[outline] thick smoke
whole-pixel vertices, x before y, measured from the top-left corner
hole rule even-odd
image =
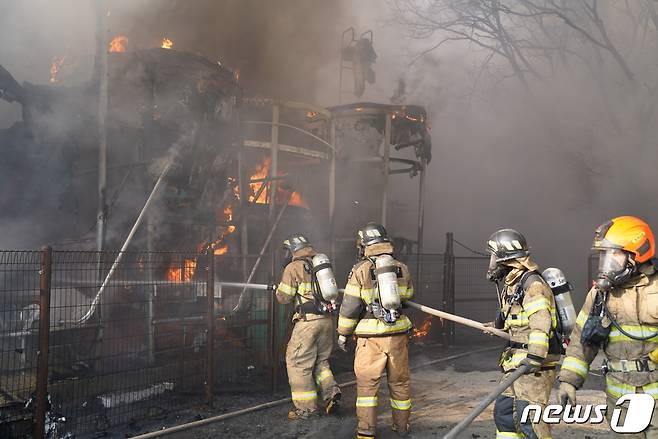
[[[34,139],[24,135],[23,124],[12,125],[21,119],[21,105],[0,100],[0,128],[12,128],[0,133],[4,149],[2,201],[5,236],[0,239],[1,248],[33,247],[48,242],[74,240],[83,236],[92,237],[86,243],[93,246],[93,227],[95,220],[95,174],[94,150],[85,156],[63,156],[62,151],[97,147],[92,121],[84,119],[94,112],[94,90],[71,93],[68,88],[80,90],[92,83],[96,37],[96,2],[63,1],[56,4],[41,0],[4,4],[0,25],[0,63],[21,83],[27,82],[39,85],[56,85],[59,93],[69,94],[65,108],[52,109],[51,114],[40,121],[48,125],[45,132],[58,135],[58,147],[54,149],[50,138]],[[339,3],[290,1],[274,2],[233,0],[229,1],[143,1],[117,0],[107,2],[107,41],[118,35],[127,36],[128,51],[159,47],[163,38],[172,39],[175,49],[196,53],[239,73],[240,83],[248,96],[263,96],[281,99],[314,102],[322,89],[335,90],[335,83],[325,83],[325,72],[336,69],[339,34],[346,9]],[[109,237],[119,239],[133,222],[148,193],[148,187],[137,178],[131,177],[110,211]],[[70,196],[72,185],[79,190],[87,187],[89,194],[84,207],[65,205],[60,201]],[[109,173],[108,197],[113,198],[122,183],[125,167]],[[110,165],[122,164],[136,157],[116,157],[116,148],[109,144]],[[80,139],[75,136],[75,124],[82,123],[92,138]],[[35,167],[18,168],[13,164],[33,155]],[[52,77],[51,67],[56,60],[59,71]],[[74,210],[83,210],[85,215],[75,215]],[[125,117],[140,117],[134,111]],[[50,218],[46,225],[43,220],[46,215]],[[141,98],[135,95],[136,106]]]
[[[241,82],[248,94],[312,102],[325,106],[338,103],[338,44],[341,31],[353,25],[358,33],[373,29],[377,79],[361,100],[425,105],[431,118],[434,158],[428,169],[425,250],[442,252],[445,233],[451,230],[459,240],[479,250],[490,233],[501,227],[514,227],[525,233],[541,266],[561,266],[583,294],[586,287],[586,261],[594,227],[614,215],[635,214],[658,226],[653,195],[655,160],[655,52],[656,32],[652,2],[639,2],[629,15],[612,7],[612,1],[600,2],[609,37],[631,71],[632,81],[611,52],[595,46],[573,29],[562,33],[566,57],[537,55],[528,60],[537,74],[527,76],[525,86],[498,55],[486,62],[489,52],[473,43],[449,41],[422,56],[418,56],[441,40],[442,32],[411,35],[409,23],[401,23],[398,7],[415,1],[312,1],[290,0],[270,2],[252,0],[144,1],[109,1],[109,36],[127,35],[130,49],[157,47],[164,36],[173,40],[176,48],[192,51],[240,71]],[[5,2],[0,20],[0,62],[21,82],[48,83],[52,58],[66,56],[58,79],[64,85],[79,85],[90,79],[93,64],[95,21],[92,4],[74,0],[55,2],[30,0],[21,2]],[[417,181],[396,174],[392,198],[394,209],[390,226],[394,234],[415,238]],[[0,127],[7,127],[20,117],[20,106],[0,102]],[[453,1],[427,2],[473,7],[481,2]],[[544,29],[549,34],[563,25],[549,18]],[[584,29],[601,39],[589,21]],[[30,225],[13,218],[23,231]],[[510,29],[527,29],[510,21]],[[520,0],[509,4],[538,3]]]
[[[638,215],[658,228],[654,197],[655,137],[655,93],[656,13],[651,2],[630,2],[627,11],[616,2],[599,2],[598,14],[604,22],[612,50],[592,44],[581,32],[568,27],[554,16],[542,17],[541,28],[535,21],[528,26],[538,34],[526,34],[528,23],[514,18],[506,22],[511,36],[531,47],[536,41],[545,44],[545,52],[530,54],[528,69],[523,68],[527,87],[510,69],[509,64],[497,54],[489,60],[491,52],[470,41],[448,41],[420,56],[452,34],[415,27],[424,15],[439,23],[439,8],[426,10],[420,15],[400,17],[408,5],[443,5],[459,9],[463,14],[497,2],[438,1],[434,2],[399,1],[389,2],[390,9],[373,22],[380,59],[394,64],[383,70],[396,72],[403,79],[406,102],[425,105],[431,115],[434,159],[429,168],[425,244],[427,250],[442,251],[445,231],[453,231],[456,238],[480,251],[489,234],[501,227],[514,227],[525,233],[541,266],[560,266],[577,287],[580,298],[588,287],[586,263],[595,227],[615,215]],[[573,2],[572,20],[604,44],[609,44],[583,6],[585,2]],[[542,3],[531,1],[509,1],[504,4],[518,9]],[[397,226],[413,234],[414,221],[398,221]],[[561,38],[562,52],[546,41],[557,35]],[[416,189],[403,181],[397,198]],[[395,90],[399,79],[390,77],[384,89]],[[632,73],[631,79],[613,52],[617,51]],[[413,219],[398,214],[395,219]],[[561,2],[544,2],[553,6]]]

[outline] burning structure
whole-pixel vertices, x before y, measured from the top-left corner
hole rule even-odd
[[[63,87],[56,78],[63,61],[54,60],[49,85],[20,84],[0,66],[0,97],[23,106],[23,121],[0,133],[0,142],[8,151],[3,157],[2,214],[17,219],[48,218],[36,239],[52,243],[57,250],[52,269],[66,273],[74,263],[80,271],[55,277],[51,302],[51,395],[76,407],[88,404],[72,389],[71,377],[107,411],[208,379],[201,375],[179,379],[179,350],[189,351],[188,367],[198,366],[220,354],[244,359],[256,369],[249,374],[265,374],[264,365],[278,363],[277,346],[285,334],[286,314],[248,288],[227,289],[235,282],[273,283],[279,256],[277,242],[292,231],[305,233],[336,255],[351,255],[337,259],[337,275],[344,280],[352,260],[354,232],[364,222],[375,219],[385,224],[389,215],[389,180],[402,173],[419,179],[418,236],[401,241],[421,251],[424,174],[431,157],[431,143],[423,107],[363,103],[324,108],[302,103],[244,97],[236,73],[197,55],[173,49],[175,43],[165,37],[160,48],[129,51],[129,39],[120,35],[109,42],[105,105],[93,83],[78,87]],[[7,335],[25,348],[10,362],[31,377],[37,361],[25,353],[36,343],[35,327],[40,317],[34,305],[38,292],[36,288],[5,309],[1,319]],[[58,183],[47,190],[28,176],[37,168],[43,175],[60,175]],[[25,400],[32,385],[15,388],[0,384],[9,401]],[[129,358],[133,372],[120,384],[91,377],[117,375]],[[217,380],[240,386],[241,372],[225,367]],[[123,248],[132,253],[100,253],[77,257],[69,251],[95,249]],[[128,385],[139,378],[142,373],[157,378],[144,386]],[[263,334],[256,346],[244,342],[260,330]],[[218,339],[208,358],[200,348]],[[25,199],[9,188],[19,186],[32,197]],[[217,318],[210,333],[205,323],[211,314]],[[412,149],[412,157],[397,157],[399,150]],[[16,288],[11,279],[4,279],[6,289]],[[122,265],[111,264],[123,256]]]

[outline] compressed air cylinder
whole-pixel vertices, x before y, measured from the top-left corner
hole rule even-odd
[[[575,308],[573,304],[571,293],[571,286],[562,271],[556,268],[547,268],[541,275],[548,284],[553,292],[555,302],[558,315],[562,328],[562,332],[565,336],[569,336],[576,323],[577,316]]]
[[[338,289],[336,281],[330,261],[326,254],[317,254],[312,258],[313,270],[317,279],[320,291],[323,299],[328,302],[334,302],[338,297]]]
[[[388,310],[395,310],[401,307],[401,300],[399,292],[397,276],[398,269],[393,258],[389,255],[381,255],[375,259],[376,268],[375,270],[381,303],[384,308]]]
[[[570,334],[575,325],[577,317],[570,290],[565,290],[567,291],[554,295],[557,310],[561,320],[563,334],[567,336]]]

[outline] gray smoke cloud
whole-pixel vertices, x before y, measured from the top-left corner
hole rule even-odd
[[[514,17],[506,22],[510,35],[518,35],[530,46],[537,42],[550,46],[547,35],[563,37],[564,53],[550,53],[550,63],[544,57],[545,53],[531,53],[526,73],[527,87],[511,72],[508,64],[497,54],[487,62],[490,52],[470,41],[446,41],[423,56],[419,55],[453,34],[414,27],[413,23],[423,22],[422,15],[400,20],[400,9],[410,5],[440,5],[459,9],[464,13],[496,2],[436,1],[438,2],[388,1],[389,9],[373,22],[379,41],[377,48],[381,59],[394,60],[396,67],[383,70],[396,71],[405,83],[406,102],[425,105],[431,117],[434,159],[429,167],[425,248],[441,252],[446,231],[453,231],[456,238],[480,251],[489,234],[501,227],[514,227],[526,234],[541,267],[556,266],[562,268],[578,289],[579,301],[589,287],[586,263],[596,225],[618,215],[637,215],[656,227],[653,167],[656,163],[654,118],[656,42],[655,5],[651,2],[630,2],[627,10],[615,2],[599,2],[600,11],[612,48],[601,48],[551,15],[543,19],[544,29]],[[598,41],[608,45],[581,2],[570,2],[572,19]],[[510,8],[565,5],[560,2],[507,1]],[[415,225],[401,214],[395,224],[410,233]],[[416,189],[402,181],[398,199]],[[436,9],[425,10],[426,16],[438,22],[441,12]],[[393,90],[399,78],[388,78],[383,88]],[[626,66],[632,73],[632,78],[623,70]],[[536,68],[536,77],[527,72]],[[624,64],[614,57],[619,54]]]
[[[63,1],[56,4],[42,0],[29,0],[25,2],[5,2],[0,23],[0,62],[18,81],[41,85],[56,85],[57,93],[68,94],[62,107],[51,109],[48,115],[39,119],[40,126],[48,135],[41,139],[28,139],[22,129],[20,104],[0,101],[0,128],[13,128],[0,132],[5,155],[0,167],[4,174],[2,226],[8,233],[0,241],[2,248],[33,247],[48,242],[55,236],[64,240],[92,232],[95,219],[95,190],[96,180],[94,151],[97,145],[92,121],[85,120],[94,110],[94,92],[82,93],[78,91],[89,84],[93,73],[96,37],[96,1]],[[337,40],[347,8],[338,3],[289,1],[271,2],[232,0],[220,2],[199,0],[193,2],[176,0],[153,1],[108,0],[107,5],[107,41],[119,36],[126,36],[128,52],[159,47],[163,38],[172,40],[176,49],[197,54],[239,73],[240,81],[248,96],[265,96],[280,99],[314,102],[320,89],[336,87],[334,83],[325,84],[323,73],[336,70]],[[133,175],[114,202],[108,237],[117,241],[129,228],[148,194],[148,185]],[[126,105],[125,121],[115,115],[115,119],[127,124],[131,117],[139,127],[137,108],[141,105],[142,91],[135,87],[133,104]],[[117,156],[126,152],[125,145],[109,145],[110,167],[135,159],[134,155]],[[108,196],[112,198],[121,185],[126,168],[110,170]],[[69,196],[72,190],[89,192],[78,206],[63,206],[60,200]],[[18,169],[11,163],[35,155],[32,168]],[[125,97],[131,92],[124,88],[118,98],[110,96],[112,106],[125,105]],[[134,64],[125,82],[132,86],[141,79]],[[73,150],[89,150],[83,157],[64,153]],[[53,148],[52,141],[55,135],[60,146]],[[82,131],[88,138],[75,138]],[[168,72],[156,72],[164,79]],[[72,210],[81,210],[83,214],[75,215]],[[44,215],[50,215],[49,222],[44,222]],[[22,186],[20,194],[13,186]],[[134,174],[144,174],[140,167]]]
[[[358,33],[373,29],[377,80],[360,100],[424,105],[430,114],[434,152],[428,171],[425,250],[442,252],[445,233],[451,230],[459,240],[479,250],[490,233],[501,227],[514,227],[526,234],[540,265],[562,267],[583,296],[587,283],[585,265],[594,228],[608,218],[623,214],[639,215],[653,225],[657,224],[654,196],[655,140],[655,114],[651,97],[654,92],[656,29],[651,18],[652,2],[638,2],[628,15],[613,9],[611,2],[600,2],[610,37],[635,76],[632,86],[612,54],[585,42],[583,36],[571,30],[563,34],[569,48],[588,60],[588,65],[571,56],[568,62],[532,62],[538,76],[528,75],[528,89],[510,73],[504,61],[496,57],[483,68],[488,51],[464,42],[448,42],[421,57],[417,56],[440,40],[441,33],[410,36],[410,27],[399,21],[398,1],[287,1],[269,2],[247,0],[145,1],[110,0],[109,36],[127,35],[129,49],[157,47],[162,37],[173,39],[175,48],[191,51],[240,71],[242,84],[249,94],[313,102],[327,107],[338,103],[338,52],[340,32],[353,25]],[[49,83],[52,59],[65,57],[58,78],[62,85],[78,85],[90,79],[93,65],[95,20],[91,2],[28,0],[20,2],[4,2],[0,25],[0,61],[20,82]],[[411,238],[415,238],[417,180],[400,175],[393,177],[391,232]],[[7,127],[20,118],[19,105],[0,102],[0,127]],[[548,20],[548,32],[561,25],[554,20]],[[26,229],[25,222],[14,219],[17,228]],[[629,26],[630,16],[643,19]],[[477,4],[455,0],[449,4]],[[508,23],[511,28],[520,29],[519,23]]]

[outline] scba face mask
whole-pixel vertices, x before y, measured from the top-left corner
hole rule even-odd
[[[632,257],[625,251],[618,249],[604,249],[599,256],[598,273],[595,283],[598,289],[602,291],[609,291],[613,288],[622,285],[634,274],[636,265]]]
[[[487,273],[487,279],[492,282],[496,282],[502,279],[509,273],[511,269],[510,267],[498,262],[496,254],[492,253],[490,259],[489,265]]]

